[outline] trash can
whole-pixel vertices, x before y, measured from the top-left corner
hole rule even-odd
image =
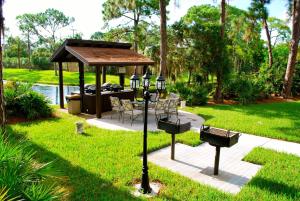
[[[80,95],[76,94],[77,95],[67,95],[66,98],[68,105],[68,113],[73,114],[77,114],[81,113],[80,103],[80,99],[81,101]]]

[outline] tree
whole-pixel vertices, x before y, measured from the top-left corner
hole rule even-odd
[[[220,103],[224,102],[223,101],[222,91],[223,77],[223,67],[219,67],[218,69],[217,67],[217,74],[216,72],[217,80],[217,85],[214,97],[215,102]],[[226,4],[225,0],[221,0],[221,14],[220,21],[221,27],[220,34],[221,40],[224,44],[225,28],[225,24],[226,8]],[[223,52],[220,52],[220,54],[223,54]],[[226,63],[222,63],[220,64],[224,64]]]
[[[56,47],[57,47],[56,40],[57,42],[57,32],[63,28],[69,26],[73,21],[74,23],[74,18],[65,16],[63,12],[57,10],[52,8],[48,8],[45,12],[41,12],[36,14],[25,14],[18,16],[17,15],[17,19],[19,24],[20,31],[21,30],[30,34],[34,34],[34,35],[38,40],[38,42],[51,50],[51,52],[54,52]],[[55,75],[57,75],[57,70],[55,66]]]
[[[269,67],[271,68],[273,64],[273,58],[272,51],[271,38],[268,23],[267,21],[268,17],[268,12],[265,6],[265,5],[270,3],[270,0],[252,0],[251,6],[250,6],[249,10],[250,16],[251,16],[257,20],[261,20],[262,22],[263,27],[264,27],[267,39],[267,43],[269,60]]]
[[[21,68],[21,58],[27,56],[26,47],[27,46],[25,42],[19,37],[13,37],[11,36],[6,40],[6,44],[4,48],[5,49],[4,56],[7,57],[14,57],[18,58],[18,68]]]
[[[160,37],[161,35],[160,42],[160,74],[163,74],[161,75],[166,76],[166,72],[167,56],[167,39],[168,41],[167,34],[167,22],[166,13],[167,15],[166,8],[167,4],[166,0],[161,0],[159,1],[160,9]]]
[[[3,68],[2,51],[2,38],[4,35],[4,23],[3,8],[4,0],[0,0],[0,117],[1,131],[2,135],[5,135],[6,114],[5,111],[4,93],[3,80]]]
[[[295,0],[293,1],[292,12],[292,37],[290,43],[290,50],[288,60],[288,62],[285,74],[283,88],[283,92],[282,94],[284,98],[287,98],[291,96],[291,91],[295,69],[296,59],[297,57],[298,47],[300,36],[300,0]]]
[[[103,40],[104,34],[103,32],[98,32],[100,31],[93,33],[90,38],[93,40]]]
[[[146,22],[145,18],[149,18],[154,15],[158,15],[159,8],[158,4],[158,0],[129,0],[125,1],[121,0],[106,0],[103,4],[103,18],[106,23],[112,20],[117,19],[126,19],[130,21],[128,21],[124,20],[124,24],[120,25],[122,27],[126,26],[131,23],[133,23],[133,27],[132,31],[134,36],[134,49],[137,53],[138,49],[138,41],[139,23],[142,21]]]
[[[271,40],[273,40],[273,45],[272,43],[273,48],[276,44],[280,43],[284,43],[291,39],[290,38],[291,31],[289,27],[283,20],[273,17],[269,17],[267,21],[269,25],[269,31]]]

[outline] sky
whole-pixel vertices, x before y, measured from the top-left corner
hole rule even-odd
[[[104,24],[102,17],[102,5],[105,0],[87,0],[83,1],[75,0],[6,0],[4,6],[5,26],[9,28],[9,35],[21,35],[17,25],[16,16],[28,13],[36,13],[45,11],[48,8],[54,8],[63,12],[67,16],[75,18],[75,22],[68,28],[60,31],[58,37],[64,37],[72,34],[72,28],[76,32],[82,33],[84,39],[89,39],[92,34],[97,31],[105,31],[103,28]],[[169,12],[169,19],[168,24],[172,24],[186,14],[187,11],[191,6],[203,4],[207,4],[218,5],[219,0],[180,0],[180,7],[175,7],[173,0],[171,2],[167,9]],[[286,18],[286,4],[287,0],[273,0],[272,3],[268,7],[269,15],[285,20]],[[251,0],[229,0],[229,4],[245,10],[249,7]]]

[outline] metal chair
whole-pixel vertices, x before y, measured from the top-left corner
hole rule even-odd
[[[155,109],[156,102],[157,102],[159,97],[158,94],[159,93],[150,93],[149,108],[150,109]]]
[[[130,100],[124,99],[126,100],[121,100],[124,111],[123,109],[123,118],[122,122],[124,123],[124,117],[126,114],[130,116],[131,122],[131,127],[132,125],[134,120],[140,116],[141,115],[143,115],[143,111],[141,110],[134,109],[133,105]]]
[[[165,111],[169,119],[170,116],[171,117],[172,114],[175,114],[178,119],[178,107],[179,99],[177,98],[172,98],[167,100],[167,104],[166,111]]]
[[[159,119],[161,116],[166,114],[166,112],[167,100],[158,100],[155,105],[154,109],[155,113],[156,123],[158,123]]]
[[[120,101],[118,97],[114,97],[110,96],[111,108],[112,106],[112,111],[115,111],[118,115],[119,113],[119,120],[120,122],[120,118],[123,116],[122,112],[123,114],[124,108],[122,106]],[[112,120],[113,113],[111,114],[111,118]]]

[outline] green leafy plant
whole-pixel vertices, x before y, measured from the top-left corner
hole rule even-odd
[[[57,171],[53,168],[52,163],[42,164],[38,164],[34,159],[35,152],[31,150],[29,144],[24,141],[17,142],[13,143],[9,143],[9,140],[5,140],[0,136],[0,190],[0,200],[10,200],[7,198],[15,198],[13,200],[33,200],[31,201],[43,200],[47,201],[54,200],[58,200],[62,195],[54,181],[56,179],[60,176],[60,172]]]
[[[49,104],[50,103],[48,99],[44,96],[32,90],[31,85],[22,83],[8,82],[5,87],[5,91],[4,95],[6,103],[6,107],[10,116],[20,116],[24,117],[28,119],[36,119],[46,117],[50,117],[52,113],[52,109]]]

